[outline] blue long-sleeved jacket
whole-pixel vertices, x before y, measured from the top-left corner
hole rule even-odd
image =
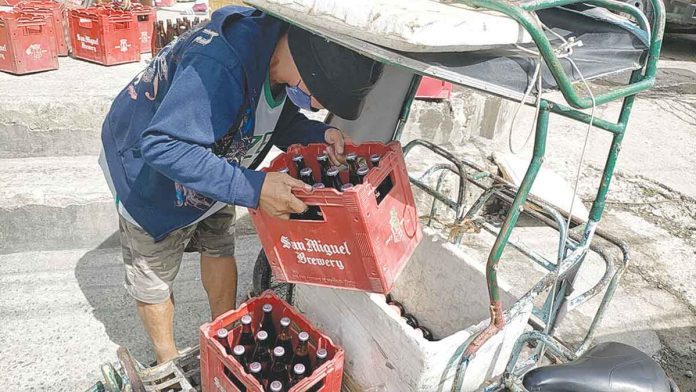
[[[102,127],[102,141],[110,176],[120,202],[137,223],[157,240],[161,240],[172,231],[190,224],[205,213],[215,201],[256,208],[265,174],[253,170],[261,161],[272,144],[282,148],[294,143],[322,142],[328,125],[306,119],[288,99],[270,141],[260,148],[254,144],[267,142],[254,137],[254,115],[263,84],[268,74],[269,62],[278,40],[287,27],[284,23],[257,10],[244,7],[226,7],[213,13],[210,23],[179,38],[176,43],[165,48],[115,99]],[[238,165],[251,148],[256,154],[248,168]]]

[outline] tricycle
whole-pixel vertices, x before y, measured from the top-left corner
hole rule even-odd
[[[490,233],[494,239],[483,270],[487,294],[487,320],[433,343],[413,339],[397,340],[407,355],[423,355],[412,365],[390,364],[389,343],[382,344],[372,333],[378,328],[368,322],[353,336],[326,318],[326,303],[339,304],[330,311],[373,305],[377,320],[382,308],[380,296],[336,293],[276,280],[263,250],[256,261],[253,286],[256,294],[270,288],[298,307],[340,341],[346,351],[347,390],[413,391],[602,391],[621,390],[678,392],[678,388],[650,357],[629,346],[610,342],[592,344],[630,258],[628,247],[620,238],[599,228],[616,163],[636,95],[653,87],[665,24],[665,10],[661,0],[650,0],[650,20],[637,6],[613,0],[464,0],[399,2],[395,0],[363,1],[315,0],[247,0],[249,5],[386,64],[382,78],[368,97],[365,110],[358,119],[350,122],[328,114],[326,121],[342,129],[358,142],[400,140],[421,78],[427,76],[535,107],[532,157],[520,181],[515,182],[466,157],[456,155],[430,140],[413,139],[402,148],[407,161],[418,151],[436,155],[440,160],[409,178],[414,188],[432,198],[429,212],[421,217],[422,223],[443,235],[451,246],[465,247],[469,234]],[[544,163],[551,115],[564,117],[588,125],[584,145],[579,146],[583,157],[592,128],[610,133],[611,141],[598,188],[587,217],[575,215],[573,202],[564,209],[530,192]],[[126,352],[120,353],[122,371],[107,367],[105,391],[195,390],[195,366],[182,364],[196,356],[193,348],[172,364],[149,368],[136,363]],[[540,278],[512,301],[504,300],[498,276],[505,249],[512,248],[543,272]],[[558,239],[552,258],[510,236],[521,220],[531,220],[550,229]],[[573,345],[560,339],[556,333],[574,310],[593,299],[596,305],[583,337]],[[578,289],[577,274],[591,254],[602,260],[605,269],[597,281],[588,288]],[[587,81],[623,72],[631,73],[626,84],[596,93]],[[382,350],[386,364],[351,362],[351,350],[368,349]],[[597,117],[595,108],[619,99],[623,102],[616,122]],[[502,212],[495,221],[488,212],[493,204]],[[403,332],[385,320],[383,327],[394,334]],[[562,97],[554,100],[545,97],[549,90],[558,90]],[[312,298],[327,302],[313,307]],[[453,177],[454,187],[444,186]],[[166,384],[152,383],[153,376]]]

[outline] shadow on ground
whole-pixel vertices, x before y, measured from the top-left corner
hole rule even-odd
[[[113,244],[119,242],[118,233],[114,233],[97,247],[83,255],[76,264],[75,276],[81,290],[91,306],[95,318],[104,325],[105,331],[111,341],[118,345],[127,347],[140,362],[148,364],[154,361],[154,354],[136,311],[134,300],[129,296],[123,286],[124,270],[120,248],[113,248]],[[186,253],[174,284],[175,310],[175,338],[179,349],[198,344],[198,330],[201,325],[209,321],[209,308],[205,292],[200,281],[200,263],[198,254]],[[250,287],[253,265],[260,248],[256,235],[238,235],[236,254],[238,262],[238,303],[243,302]]]

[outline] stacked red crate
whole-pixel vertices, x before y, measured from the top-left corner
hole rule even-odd
[[[28,14],[44,16],[51,25],[54,32],[54,38],[56,42],[57,51],[59,56],[68,56],[68,47],[65,32],[67,28],[67,24],[65,8],[64,4],[50,0],[31,0],[29,1],[21,1],[15,6],[15,10]]]
[[[297,346],[299,332],[303,331],[309,334],[309,348],[310,358],[314,358],[318,349],[323,347],[327,352],[327,360],[299,383],[288,390],[288,392],[302,392],[311,390],[317,392],[339,392],[341,388],[344,358],[343,349],[314,327],[307,319],[291,306],[270,291],[266,291],[261,296],[250,299],[235,310],[226,313],[211,322],[200,327],[200,348],[201,382],[203,391],[213,391],[218,390],[260,392],[264,391],[263,386],[253,377],[230,355],[226,354],[226,350],[216,338],[217,331],[223,328],[230,332],[227,336],[229,347],[234,347],[238,342],[242,327],[240,321],[247,314],[252,316],[253,333],[257,333],[263,317],[262,306],[269,303],[273,308],[272,315],[273,323],[278,326],[281,318],[286,317],[291,319],[291,331],[293,346]]]
[[[69,10],[70,38],[73,50],[73,57],[94,62],[105,65],[112,65],[140,61],[140,34],[136,15],[129,11],[123,11],[107,7],[92,7],[84,9]]]
[[[133,3],[131,11],[136,15],[140,36],[140,53],[149,53],[152,51],[151,44],[152,36],[154,32],[154,27],[157,19],[155,7],[145,6],[137,3]]]
[[[14,11],[12,12],[0,12],[0,70],[16,74],[23,74],[58,69],[58,62],[53,29],[43,16],[30,15]]]
[[[397,141],[386,145],[379,143],[365,143],[357,146],[347,145],[346,151],[355,153],[366,160],[374,154],[380,157],[378,167],[372,165],[362,184],[357,184],[351,189],[341,192],[329,187],[308,192],[301,190],[294,191],[296,196],[311,208],[321,210],[316,215],[321,219],[305,219],[306,215],[285,221],[259,210],[250,210],[251,218],[255,225],[275,278],[280,281],[300,283],[381,293],[388,293],[422,237],[414,200],[401,147]],[[298,177],[292,157],[299,155],[304,156],[304,164],[312,169],[315,182],[320,181],[321,169],[316,158],[327,148],[322,143],[306,146],[295,145],[272,161],[266,172],[277,171],[287,167],[293,177]],[[348,172],[340,172],[342,184],[348,182]]]

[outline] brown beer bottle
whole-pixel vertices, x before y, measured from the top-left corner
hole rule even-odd
[[[293,352],[292,343],[292,338],[290,332],[291,319],[287,317],[283,317],[280,321],[281,330],[276,340],[276,346],[283,347],[288,355]]]
[[[357,171],[358,169],[357,156],[356,152],[346,153],[346,161],[349,167],[349,182],[353,184],[358,184],[359,182]]]
[[[263,366],[264,372],[269,369],[272,361],[271,353],[270,353],[268,333],[262,330],[257,332],[256,337],[256,344],[253,356],[252,357],[252,362],[258,362]]]
[[[287,357],[284,347],[278,346],[273,349],[273,363],[269,375],[269,382],[278,381],[286,385],[288,381],[288,373],[286,355]]]
[[[216,337],[218,341],[223,347],[225,350],[226,354],[231,355],[232,351],[229,344],[228,337],[229,333],[227,329],[223,328],[221,328],[216,331]]]
[[[292,387],[297,384],[303,379],[307,377],[306,372],[305,366],[303,364],[299,363],[295,365],[294,365],[292,369],[292,372],[289,383],[289,387]]]
[[[324,348],[320,348],[316,350],[315,358],[315,362],[314,369],[316,370],[326,362],[328,354],[327,350]]]
[[[425,339],[429,341],[433,341],[435,339],[434,338],[431,331],[427,328],[422,326],[417,326],[419,327],[415,329],[421,333]]]
[[[324,185],[327,187],[332,187],[338,191],[340,192],[341,190],[342,183],[340,178],[338,169],[334,165],[327,170],[327,177],[329,181],[329,182]]]
[[[272,316],[273,306],[269,303],[267,303],[262,306],[263,316],[261,324],[261,329],[267,332],[268,336],[268,340],[269,344],[275,343],[277,336],[276,328],[274,324]]]
[[[358,181],[354,184],[362,184],[364,181],[365,176],[369,173],[369,169],[365,164],[364,166],[360,166],[357,170],[357,177]]]
[[[304,158],[303,156],[298,154],[298,155],[293,156],[292,160],[296,168],[298,177],[299,177],[301,170],[306,167],[305,166]]]
[[[281,382],[276,380],[276,381],[271,382],[269,385],[269,390],[272,392],[285,392],[286,390]]]
[[[402,315],[402,318],[406,321],[407,325],[411,326],[413,328],[418,328],[418,322],[416,318],[413,315],[406,313]]]
[[[254,338],[252,327],[252,319],[251,315],[247,314],[241,318],[242,330],[240,334],[239,340],[236,344],[242,345],[245,349],[248,357],[251,353],[255,343]]]
[[[380,162],[380,155],[378,154],[372,154],[370,157],[370,161],[373,167],[378,167]]]
[[[304,365],[307,373],[311,375],[312,369],[309,357],[309,346],[308,348],[309,335],[307,332],[303,331],[298,334],[298,344],[295,349],[293,358],[291,364],[292,368],[299,363]]]
[[[246,352],[245,347],[241,345],[236,345],[233,349],[233,356],[246,372],[247,367],[246,354]]]
[[[263,388],[264,385],[264,381],[263,368],[260,362],[253,362],[251,363],[250,363],[248,368],[249,372],[259,383]]]
[[[310,186],[314,184],[312,169],[308,167],[306,167],[301,170],[300,171],[299,179]]]

